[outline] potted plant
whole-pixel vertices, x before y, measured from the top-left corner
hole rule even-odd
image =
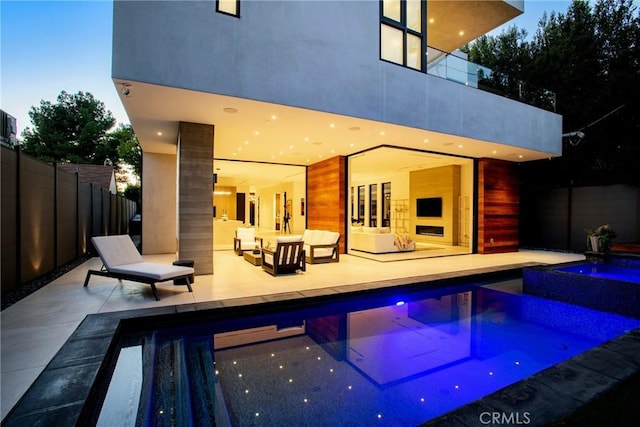
[[[618,235],[615,231],[609,224],[605,224],[600,226],[594,230],[587,230],[587,249],[596,252],[608,253],[611,249],[612,241]]]

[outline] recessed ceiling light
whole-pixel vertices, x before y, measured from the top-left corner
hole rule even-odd
[[[384,130],[383,132],[382,130],[380,133],[380,136],[384,136],[385,134]]]
[[[295,147],[292,145],[290,145],[289,148],[292,149]]]
[[[354,143],[350,143],[350,147],[354,147],[355,144]]]
[[[255,131],[254,133],[256,136],[260,135],[260,132],[259,131]]]
[[[523,155],[520,155],[517,157],[522,158],[523,158]]]
[[[426,138],[422,141],[425,143],[428,143],[429,141],[430,140]]]
[[[232,153],[233,156],[237,156],[237,153],[235,152]]]
[[[495,154],[497,153],[497,150],[493,150],[492,153]]]
[[[239,111],[235,108],[231,107],[227,107],[223,108],[223,111],[227,113],[236,113]]]
[[[335,154],[335,150],[333,149],[329,151],[333,154]]]
[[[458,148],[463,148],[463,146],[464,145],[460,144],[459,143]]]
[[[159,136],[162,136],[163,135],[162,132],[157,132],[158,137]]]
[[[335,128],[335,124],[334,123],[330,123],[329,127],[331,128]]]
[[[276,120],[277,118],[277,116],[276,115],[272,115],[271,118],[272,120]]]
[[[304,140],[306,142],[310,141],[309,140],[309,137],[305,137]]]
[[[245,145],[248,145],[249,143],[248,139],[247,141],[246,139],[244,142]]]
[[[434,18],[430,18],[429,21],[429,23],[433,24],[435,21],[435,19]]]
[[[464,35],[464,31],[460,30],[462,31],[459,31],[459,36],[463,36]]]

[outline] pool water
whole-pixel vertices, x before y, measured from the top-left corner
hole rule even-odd
[[[629,282],[640,284],[640,268],[625,267],[603,263],[593,262],[595,263],[590,263],[574,265],[556,269],[560,271],[579,274],[599,278]]]
[[[640,321],[567,304],[504,291],[498,286],[469,286],[378,298],[364,297],[306,310],[298,310],[236,321],[214,323],[131,338],[121,352],[102,410],[99,425],[184,425],[185,421],[206,425],[261,426],[406,426],[417,425],[471,402],[640,326]]]

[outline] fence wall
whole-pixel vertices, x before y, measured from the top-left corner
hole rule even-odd
[[[596,228],[601,225],[610,224],[619,236],[614,239],[614,243],[640,243],[640,188],[626,185],[606,186],[564,188],[541,190],[535,193],[523,194],[521,198],[521,246],[582,252],[586,250],[586,230]]]
[[[57,268],[87,254],[90,249],[89,241],[93,235],[127,234],[129,221],[136,211],[136,203],[92,184],[79,183],[77,174],[60,171],[53,165],[42,162],[20,152],[1,146],[1,234],[0,238],[1,290],[3,295],[21,285],[51,272]]]

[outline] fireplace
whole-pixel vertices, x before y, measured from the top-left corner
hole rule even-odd
[[[416,225],[416,235],[418,235],[444,237],[444,227],[442,226],[420,225]]]

